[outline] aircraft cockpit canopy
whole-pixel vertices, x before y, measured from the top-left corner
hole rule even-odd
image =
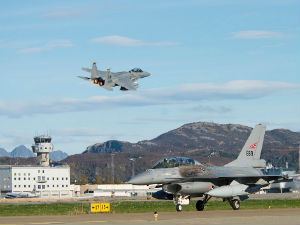
[[[142,69],[138,68],[134,68],[129,71],[130,72],[143,72]]]
[[[161,159],[153,165],[152,169],[165,168],[171,168],[178,167],[184,165],[203,165],[197,161],[194,160],[190,158],[184,157],[178,157],[174,156],[176,157],[168,157]]]

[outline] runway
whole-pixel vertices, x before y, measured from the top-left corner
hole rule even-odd
[[[214,211],[192,212],[164,212],[162,213],[158,212],[158,218],[156,222],[152,213],[116,214],[98,214],[82,215],[60,216],[33,216],[11,217],[0,217],[0,225],[22,225],[20,224],[37,225],[65,224],[67,225],[72,224],[76,225],[97,224],[145,224],[143,225],[152,224],[159,224],[163,225],[178,224],[190,225],[195,224],[211,225],[213,224],[232,225],[230,224],[240,225],[244,224],[251,225],[300,225],[300,208],[292,209],[276,209],[254,210],[240,210],[236,211],[230,210]]]

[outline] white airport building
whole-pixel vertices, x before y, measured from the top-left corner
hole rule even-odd
[[[81,192],[83,196],[94,197],[120,197],[129,198],[150,197],[152,193],[162,189],[146,185],[142,185],[122,184],[100,184],[98,185],[83,185],[81,188]]]
[[[43,196],[43,194],[50,195],[67,195],[70,189],[70,168],[67,166],[59,166],[53,167],[49,166],[45,167],[41,166],[0,166],[0,188],[2,193],[23,193],[25,192],[30,193],[34,193],[39,196]]]
[[[40,166],[28,165],[0,165],[0,190],[2,195],[7,193],[22,194],[29,194],[40,197],[72,197],[72,189],[70,186],[70,166],[51,166],[49,162],[49,153],[53,151],[53,146],[51,143],[51,136],[37,136],[33,138],[35,143],[32,147],[33,152],[38,154],[37,156],[40,161]]]

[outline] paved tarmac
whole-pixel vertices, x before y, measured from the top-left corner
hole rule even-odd
[[[236,210],[238,211],[230,210],[214,211],[192,212],[166,212],[162,213],[158,212],[158,219],[156,222],[152,213],[140,213],[118,214],[99,214],[83,215],[61,216],[33,216],[11,217],[0,217],[0,225],[22,225],[20,224],[29,225],[38,225],[65,224],[67,225],[72,224],[76,225],[99,224],[122,224],[126,225],[133,224],[133,225],[138,224],[148,225],[153,224],[168,225],[179,224],[190,225],[195,224],[199,225],[203,224],[208,225],[216,224],[229,225],[233,224],[238,225],[296,225],[300,225],[300,208],[292,209],[281,209],[247,210]]]

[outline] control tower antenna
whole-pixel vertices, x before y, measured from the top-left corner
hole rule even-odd
[[[35,144],[33,146],[32,144],[32,149],[33,153],[37,153],[37,157],[40,161],[40,165],[43,166],[49,166],[50,162],[49,154],[51,151],[52,153],[54,148],[53,145],[51,143],[51,137],[49,136],[42,135],[40,136],[35,136],[34,139]]]

